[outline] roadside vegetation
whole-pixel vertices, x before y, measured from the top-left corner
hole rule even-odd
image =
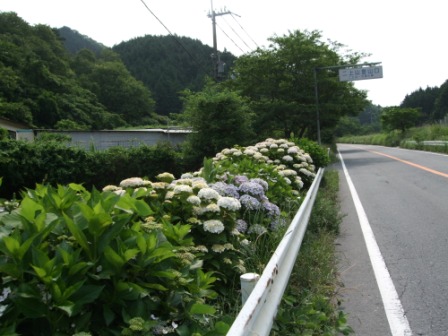
[[[351,135],[339,137],[336,141],[341,143],[364,144],[378,145],[385,146],[396,147],[398,146],[402,148],[422,150],[443,153],[448,153],[448,125],[430,125],[418,127],[413,127],[403,132],[396,130],[384,133],[377,133],[365,135]],[[428,141],[438,141],[435,143],[424,143]]]
[[[268,251],[276,246],[275,241],[293,216],[312,181],[316,168],[311,157],[314,152],[320,160],[325,157],[323,149],[307,144],[313,153],[306,153],[293,141],[268,139],[249,147],[237,146],[223,150],[212,160],[205,160],[200,171],[184,174],[176,179],[171,173],[163,172],[153,181],[137,177],[125,179],[118,184],[105,186],[101,191],[94,188],[90,191],[79,184],[57,185],[39,184],[34,188],[21,191],[19,200],[3,202],[4,210],[0,217],[0,267],[2,271],[0,317],[3,334],[24,334],[49,335],[141,335],[146,333],[173,335],[224,335],[235,315],[239,300],[239,274],[249,271],[259,271],[269,256]],[[323,331],[345,330],[343,315],[333,316],[330,292],[323,290],[325,282],[328,288],[329,277],[322,274],[325,280],[319,284],[316,280],[316,272],[309,269],[297,282],[306,284],[295,303],[303,308],[303,313],[295,317],[294,327],[288,331],[292,336],[299,327],[314,332],[309,335],[321,335]],[[312,233],[316,236],[325,231],[336,233],[333,218],[324,218],[320,205]],[[321,248],[332,246],[328,235],[318,246],[309,238],[311,263],[301,267],[312,267]],[[290,293],[288,303],[292,302],[296,294]],[[329,260],[330,248],[323,258]],[[309,294],[316,289],[316,296]],[[317,269],[325,269],[321,263]],[[310,320],[317,325],[311,327]]]

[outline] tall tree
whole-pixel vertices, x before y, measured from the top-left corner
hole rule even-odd
[[[407,108],[420,108],[422,113],[420,124],[431,121],[435,108],[435,103],[438,96],[440,92],[440,88],[436,87],[428,87],[425,89],[420,88],[406,96],[400,106],[400,107]]]
[[[434,112],[432,116],[433,121],[438,121],[442,119],[446,116],[448,115],[448,80],[444,82],[440,88],[439,94],[435,102]]]
[[[400,130],[404,133],[408,129],[411,127],[416,126],[420,117],[421,117],[421,112],[419,108],[403,108],[395,106],[384,108],[381,117],[382,124],[384,129],[391,130]]]
[[[190,164],[201,163],[203,158],[213,156],[218,152],[227,147],[232,147],[235,145],[246,145],[254,139],[254,133],[251,126],[253,114],[246,100],[237,93],[212,82],[208,82],[205,88],[200,92],[195,93],[188,90],[184,92],[184,114],[192,127],[193,131],[189,137],[190,150],[189,154],[190,160],[196,161]]]
[[[321,112],[321,129],[331,129],[335,126],[339,118],[344,115],[357,115],[366,104],[366,93],[355,89],[352,83],[346,82],[339,82],[335,70],[317,68],[339,65],[350,65],[358,63],[364,55],[357,53],[339,55],[344,46],[335,42],[325,43],[321,41],[321,35],[319,31],[305,32],[296,31],[281,37],[273,37],[269,40],[273,43],[266,49],[259,49],[252,53],[241,57],[236,61],[234,69],[235,79],[229,81],[228,85],[239,90],[253,101],[253,109],[256,113],[255,126],[258,134],[262,137],[279,130],[283,132],[283,136],[289,136],[292,131],[297,136],[307,135],[311,137],[316,137],[316,108],[314,75],[316,70]]]

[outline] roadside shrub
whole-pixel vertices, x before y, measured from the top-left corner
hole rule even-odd
[[[5,139],[0,141],[0,173],[3,178],[3,186],[0,190],[0,196],[10,198],[26,188],[33,188],[38,183],[48,183],[54,185],[58,184],[81,183],[88,188],[95,186],[101,187],[124,179],[130,176],[146,176],[153,179],[157,174],[166,171],[171,171],[176,174],[181,174],[183,165],[179,150],[169,144],[161,143],[154,146],[141,146],[128,149],[120,147],[113,147],[106,151],[91,152],[78,148],[67,146],[63,139],[55,138],[37,140],[35,143]]]
[[[172,334],[179,330],[189,334],[203,330],[211,324],[207,320],[216,310],[206,302],[215,298],[216,294],[211,287],[216,278],[200,269],[201,262],[193,256],[186,262],[179,251],[192,246],[191,239],[184,239],[189,230],[188,226],[180,227],[170,226],[169,230],[144,221],[152,212],[148,204],[129,193],[118,195],[112,192],[87,191],[80,185],[71,184],[65,187],[38,186],[35,190],[27,190],[18,209],[0,216],[2,238],[0,242],[0,261],[2,294],[0,305],[0,334],[67,335],[88,331],[96,335],[116,335],[126,328],[133,318],[140,317],[155,334]]]
[[[296,210],[306,189],[315,176],[315,167],[311,156],[293,142],[283,139],[267,139],[252,146],[223,149],[214,159],[205,160],[201,170],[176,177],[166,171],[155,176],[127,177],[117,185],[106,184],[101,192],[93,188],[91,192],[79,184],[53,186],[48,183],[24,190],[20,204],[0,214],[0,269],[2,273],[0,311],[1,333],[28,333],[38,329],[38,335],[56,334],[65,335],[87,332],[96,335],[132,335],[134,331],[158,335],[225,335],[228,328],[226,313],[238,300],[239,275],[248,271],[245,260],[261,249],[266,253],[269,244],[259,244],[272,236],[278,238],[292,209]],[[116,149],[100,155],[103,159],[102,174],[118,175],[127,168],[128,173],[138,168],[124,166],[122,162],[129,162],[133,152]],[[122,159],[117,170],[109,170],[107,155]],[[226,305],[215,305],[217,299],[227,301]],[[135,161],[146,153],[136,151]],[[250,266],[263,267],[252,259]]]

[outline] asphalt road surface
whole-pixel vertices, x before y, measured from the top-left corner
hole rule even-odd
[[[415,335],[448,336],[448,156],[424,152],[377,146],[339,144],[338,150],[342,159],[336,166],[340,173],[340,189],[341,211],[345,215],[337,243],[341,281],[340,293],[342,300],[342,309],[348,314],[349,322],[357,335],[366,336]]]

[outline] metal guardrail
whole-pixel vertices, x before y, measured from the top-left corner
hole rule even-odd
[[[324,169],[320,168],[304,200],[282,239],[259,279],[253,273],[245,275],[251,280],[255,280],[256,284],[243,306],[234,322],[228,332],[226,336],[258,336],[269,335],[280,303],[297,257],[309,220],[314,203],[324,171]]]

